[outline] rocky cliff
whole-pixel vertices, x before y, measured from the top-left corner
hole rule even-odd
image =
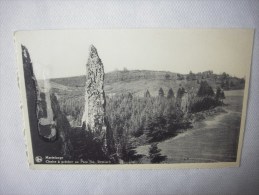
[[[22,45],[22,54],[24,74],[25,84],[26,89],[27,103],[29,118],[31,134],[32,139],[33,151],[35,155],[42,155],[46,153],[51,156],[51,153],[60,155],[69,156],[70,146],[71,145],[69,140],[68,133],[70,127],[68,122],[65,116],[61,113],[60,108],[55,95],[51,93],[50,88],[48,81],[44,84],[44,88],[40,89],[37,80],[33,71],[33,65],[31,61],[30,55],[27,48]],[[45,142],[57,142],[51,145]],[[56,141],[58,138],[58,134],[60,139]]]
[[[27,92],[35,96],[36,102],[36,109],[35,111],[37,116],[38,122],[38,129],[39,135],[48,141],[54,141],[56,138],[57,132],[56,127],[56,123],[53,118],[54,116],[53,112],[51,108],[51,103],[50,99],[49,86],[46,84],[44,87],[44,91],[41,91],[38,85],[37,80],[34,74],[32,64],[29,53],[26,47],[22,46],[22,53],[24,68],[26,88]]]

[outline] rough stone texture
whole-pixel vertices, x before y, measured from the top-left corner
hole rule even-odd
[[[86,81],[85,104],[85,108],[84,113],[82,119],[82,125],[84,129],[92,133],[93,137],[101,143],[104,154],[110,156],[109,159],[114,158],[115,151],[114,150],[114,141],[112,132],[110,127],[109,122],[106,117],[106,102],[104,88],[104,68],[101,60],[98,55],[96,48],[91,44],[90,51],[88,61],[86,67],[87,70],[86,75]]]
[[[57,127],[58,133],[58,137],[60,138],[61,144],[61,149],[60,151],[63,156],[70,159],[73,149],[70,138],[70,133],[71,127],[66,117],[61,111],[56,95],[54,93],[50,93],[51,109],[52,109],[54,114],[53,116],[55,119],[56,129]]]
[[[84,122],[87,128],[87,129],[94,133],[94,134],[99,135],[106,132],[107,127],[104,120],[105,114],[105,94],[103,89],[104,79],[104,68],[100,58],[99,57],[96,49],[92,44],[90,47],[90,51],[88,61],[86,67],[87,71],[86,78],[86,82],[85,105],[85,110],[82,119],[82,125]]]
[[[56,123],[53,119],[54,115],[52,110],[51,107],[50,95],[49,90],[49,85],[46,84],[44,87],[44,91],[41,91],[38,85],[37,80],[34,74],[32,64],[29,53],[26,47],[22,46],[22,53],[24,68],[25,72],[26,88],[27,93],[31,93],[31,94],[36,96],[36,112],[37,117],[38,121],[38,129],[39,135],[43,138],[48,141],[53,141],[56,139],[57,133],[56,127]],[[35,103],[35,100],[30,100],[34,101]]]
[[[71,146],[68,134],[70,127],[68,122],[65,116],[61,113],[59,105],[57,99],[55,95],[51,93],[50,88],[48,81],[44,81],[44,89],[40,89],[36,78],[33,71],[33,67],[28,50],[25,46],[22,46],[22,54],[24,74],[26,90],[28,112],[29,116],[30,126],[32,141],[34,156],[40,155],[44,156],[45,152],[49,155],[53,154],[60,155],[69,156]],[[58,134],[61,139],[57,140]],[[54,142],[55,140],[55,144],[47,142]]]

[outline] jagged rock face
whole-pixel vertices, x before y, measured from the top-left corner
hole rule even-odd
[[[89,132],[93,135],[93,139],[101,144],[101,148],[104,155],[109,156],[110,160],[116,163],[117,159],[115,154],[114,141],[113,134],[106,116],[106,101],[104,89],[104,68],[101,60],[98,55],[96,48],[92,44],[90,47],[90,52],[88,60],[86,67],[87,70],[86,75],[86,81],[85,104],[85,108],[84,113],[82,119],[82,124],[83,128]]]
[[[37,91],[41,94],[38,97],[37,105],[37,109],[38,125],[39,135],[43,137],[45,140],[50,141],[54,141],[57,137],[56,121],[54,119],[54,115],[53,111],[51,107],[51,101],[49,89],[44,92]]]
[[[27,97],[32,98],[30,99],[36,98],[37,94],[38,86],[37,81],[33,72],[32,62],[31,61],[29,53],[26,47],[22,45],[22,52],[23,66],[24,72],[25,84],[27,95]],[[36,103],[35,101],[34,103]]]
[[[69,131],[71,128],[71,127],[65,115],[63,114],[62,113],[56,96],[54,93],[50,93],[51,108],[53,111],[53,116],[55,119],[55,124],[56,128],[58,131],[58,135],[62,143],[61,152],[65,157],[71,157],[71,152],[73,149],[70,138]]]
[[[101,60],[98,55],[96,48],[92,45],[91,47],[90,45],[90,52],[88,60],[86,67],[87,71],[86,76],[86,83],[85,106],[85,110],[82,119],[82,124],[85,123],[87,129],[97,135],[105,134],[106,132],[107,127],[105,123],[104,116],[105,118],[105,95],[103,87],[104,83],[104,68]]]
[[[35,152],[38,156],[38,151],[41,152],[42,145],[43,145],[42,141],[50,141],[52,142],[56,140],[58,134],[60,138],[61,142],[61,148],[60,155],[68,156],[70,148],[70,141],[68,137],[68,131],[70,128],[69,124],[65,116],[61,113],[59,105],[57,99],[55,95],[51,93],[50,88],[48,81],[44,81],[44,88],[40,89],[36,78],[33,71],[33,66],[30,57],[29,53],[26,47],[22,45],[22,54],[24,74],[26,91],[27,100],[29,115],[31,134],[33,138],[32,140],[34,147]],[[44,145],[46,151],[49,145]],[[53,146],[59,148],[56,144]],[[38,139],[39,136],[42,139]],[[57,130],[60,132],[58,133]]]
[[[32,98],[30,101],[36,103],[36,108],[35,110],[38,121],[38,132],[41,137],[48,141],[54,141],[56,138],[57,132],[56,127],[56,123],[53,119],[54,115],[51,106],[49,87],[48,85],[45,86],[44,91],[41,91],[38,85],[37,80],[34,74],[32,64],[29,53],[26,47],[22,46],[22,53],[24,69],[25,76],[26,90],[28,95],[29,93]]]

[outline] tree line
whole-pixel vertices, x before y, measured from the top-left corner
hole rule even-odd
[[[165,157],[161,156],[155,143],[166,139],[173,136],[177,135],[178,130],[183,129],[190,128],[192,124],[185,112],[181,109],[182,99],[187,97],[188,112],[194,113],[215,107],[219,105],[223,105],[223,100],[225,97],[224,92],[219,86],[217,89],[215,94],[212,88],[206,81],[201,81],[197,94],[191,94],[194,92],[187,92],[184,88],[180,86],[176,94],[174,92],[171,87],[166,94],[162,87],[157,91],[157,96],[152,97],[147,89],[142,96],[143,97],[135,96],[131,93],[121,94],[106,97],[106,116],[113,132],[117,154],[124,162],[128,162],[137,161],[141,156],[136,154],[135,147],[137,146],[133,143],[132,138],[144,137],[144,142],[153,144],[151,149],[150,147],[150,159],[165,159]],[[84,106],[84,98],[80,97],[75,99],[61,97],[59,101],[61,109],[66,116],[73,117],[79,124],[82,117]],[[159,162],[159,160],[154,160],[154,162]],[[152,152],[157,153],[153,155]]]

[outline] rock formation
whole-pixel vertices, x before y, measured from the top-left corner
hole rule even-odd
[[[99,57],[96,48],[92,45],[90,48],[90,52],[88,60],[86,67],[87,68],[86,81],[85,105],[85,110],[82,119],[82,123],[85,123],[86,127],[91,131],[94,133],[98,134],[102,132],[102,131],[106,131],[106,124],[104,123],[105,109],[105,96],[103,88],[104,80],[104,70],[103,65],[100,58]]]
[[[84,113],[82,119],[82,124],[85,129],[93,134],[94,137],[99,139],[103,144],[103,149],[105,150],[109,149],[113,139],[110,131],[108,122],[105,117],[105,112],[106,102],[104,88],[104,68],[101,60],[98,55],[96,48],[92,44],[90,50],[88,61],[86,67],[87,70],[86,75],[86,81],[85,104],[85,108]]]
[[[25,81],[27,81],[26,85],[28,90],[26,91],[29,93],[36,93],[36,113],[38,120],[38,129],[39,135],[43,138],[48,141],[54,141],[56,138],[57,132],[56,128],[56,124],[54,120],[54,116],[53,112],[51,108],[51,103],[50,99],[49,86],[45,80],[44,83],[44,91],[41,91],[37,82],[37,80],[34,74],[32,64],[29,53],[26,47],[22,46],[23,62],[25,71]]]
[[[69,124],[66,118],[62,115],[55,95],[50,93],[50,87],[49,83],[45,79],[43,90],[39,87],[38,83],[33,71],[33,66],[30,57],[29,53],[26,47],[22,45],[22,54],[24,74],[25,83],[27,100],[28,111],[29,117],[33,148],[37,155],[40,155],[36,152],[39,151],[41,154],[43,145],[42,141],[52,142],[57,139],[58,133],[60,138],[59,145],[62,145],[61,148],[60,154],[67,156],[69,152],[69,139],[67,135],[69,128]],[[45,145],[45,149],[46,151],[49,146]],[[53,144],[50,148],[51,151]],[[42,139],[37,139],[40,137]]]
[[[56,129],[58,130],[58,138],[60,138],[61,144],[61,154],[68,158],[72,156],[71,155],[73,149],[70,138],[70,132],[71,127],[66,117],[61,111],[56,95],[54,93],[50,93],[51,106],[51,110],[52,108],[54,114],[53,117],[55,120]]]

